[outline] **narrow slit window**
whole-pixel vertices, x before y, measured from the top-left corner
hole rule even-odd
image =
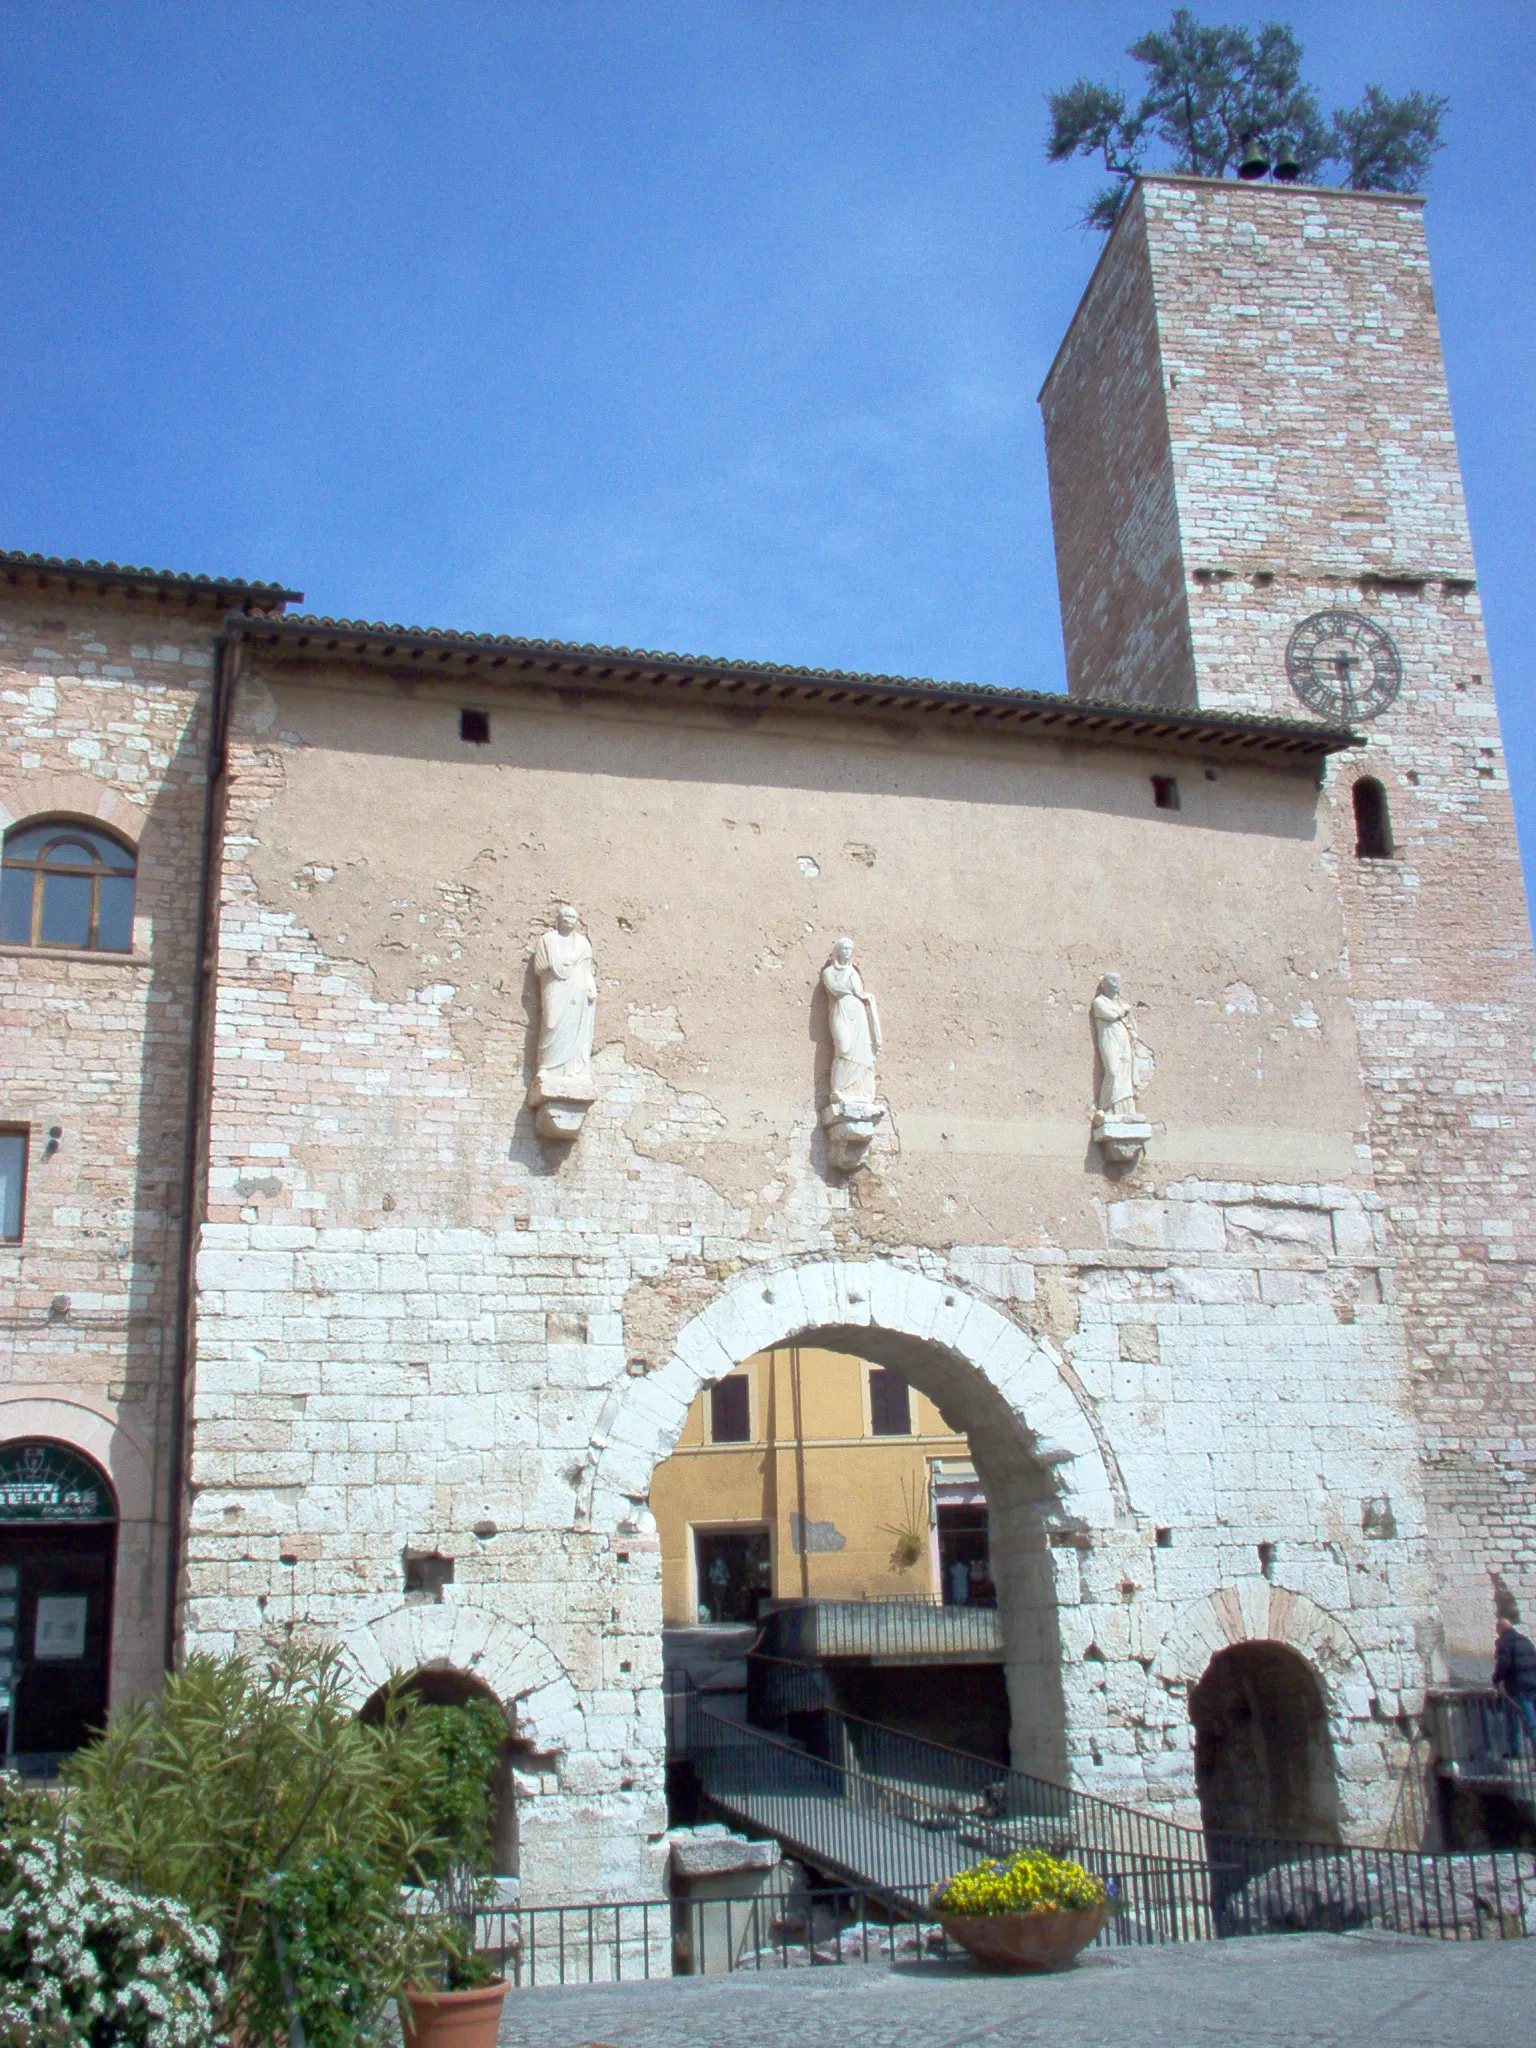
[[[869,1373],[871,1432],[877,1436],[908,1435],[912,1433],[909,1384],[897,1374],[885,1368],[871,1367]]]
[[[0,941],[27,946],[126,953],[131,951],[137,861],[131,849],[101,830],[67,821],[25,822],[6,834],[0,878]]]
[[[1387,795],[1383,786],[1376,778],[1362,777],[1353,786],[1353,804],[1356,832],[1356,854],[1359,859],[1390,859],[1394,852]]]
[[[1157,808],[1172,811],[1179,811],[1181,806],[1178,782],[1174,776],[1155,776],[1151,778],[1154,804]]]
[[[711,1388],[711,1440],[715,1443],[743,1443],[751,1441],[750,1396],[750,1380],[746,1373],[728,1374]]]
[[[26,1127],[0,1127],[0,1241],[19,1242],[23,1237],[29,1133]]]
[[[462,741],[478,745],[488,744],[490,740],[490,723],[489,714],[483,710],[464,708],[459,713],[459,733]]]

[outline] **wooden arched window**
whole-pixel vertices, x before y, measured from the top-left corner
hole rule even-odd
[[[1356,831],[1356,856],[1361,859],[1390,859],[1394,852],[1387,796],[1383,785],[1375,778],[1361,777],[1353,785],[1353,803]]]
[[[134,850],[101,829],[67,820],[25,821],[6,834],[0,876],[0,941],[13,944],[117,952],[131,952],[136,868]]]

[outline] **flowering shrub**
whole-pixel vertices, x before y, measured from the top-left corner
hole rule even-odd
[[[173,1900],[139,1894],[83,1871],[74,1839],[57,1821],[51,1831],[26,1831],[17,1826],[16,1799],[5,1799],[6,1834],[0,1838],[0,2043],[6,2048],[94,2048],[107,2042],[123,2048],[215,2048],[225,2040],[217,2025],[226,1990],[217,1967],[217,1937]]]
[[[259,2040],[283,2037],[296,2010],[317,2048],[348,2048],[371,2037],[378,2012],[406,1979],[418,1943],[399,1906],[399,1887],[433,1836],[423,1817],[437,1783],[439,1744],[396,1696],[379,1726],[361,1722],[347,1693],[339,1651],[289,1643],[274,1648],[269,1664],[193,1654],[166,1682],[160,1698],[119,1706],[103,1736],[72,1758],[65,1773],[69,1809],[89,1870],[141,1893],[174,1897],[218,1938],[218,1965],[227,1983],[223,2021]],[[279,1945],[293,1951],[285,1983]],[[341,1981],[351,1984],[344,2002],[334,1994]]]
[[[1106,1886],[1076,1862],[1055,1858],[1040,1850],[1023,1850],[1004,1862],[988,1859],[960,1873],[934,1892],[932,1903],[938,1911],[959,1915],[985,1915],[1018,1912],[1029,1913],[1087,1909],[1106,1903]]]

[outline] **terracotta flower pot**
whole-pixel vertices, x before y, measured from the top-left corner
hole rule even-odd
[[[946,1934],[986,1967],[1001,1970],[1057,1971],[1071,1967],[1082,1950],[1097,1937],[1109,1917],[1107,1903],[1079,1910],[1048,1909],[1043,1911],[969,1915],[956,1915],[934,1910]]]
[[[405,2048],[495,2048],[508,1982],[503,1979],[491,1984],[457,1992],[408,1989],[399,2003]]]

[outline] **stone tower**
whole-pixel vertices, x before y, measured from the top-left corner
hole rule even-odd
[[[1406,1315],[1445,1648],[1453,1673],[1487,1675],[1495,1600],[1536,1622],[1536,1346],[1533,1319],[1536,980],[1506,773],[1482,623],[1419,199],[1167,177],[1141,179],[1110,238],[1042,391],[1068,674],[1073,696],[1349,723],[1366,743],[1332,761],[1318,828],[1333,835],[1342,910],[1340,969],[1348,978],[1370,1113],[1358,1155],[1389,1207],[1393,1269]]]

